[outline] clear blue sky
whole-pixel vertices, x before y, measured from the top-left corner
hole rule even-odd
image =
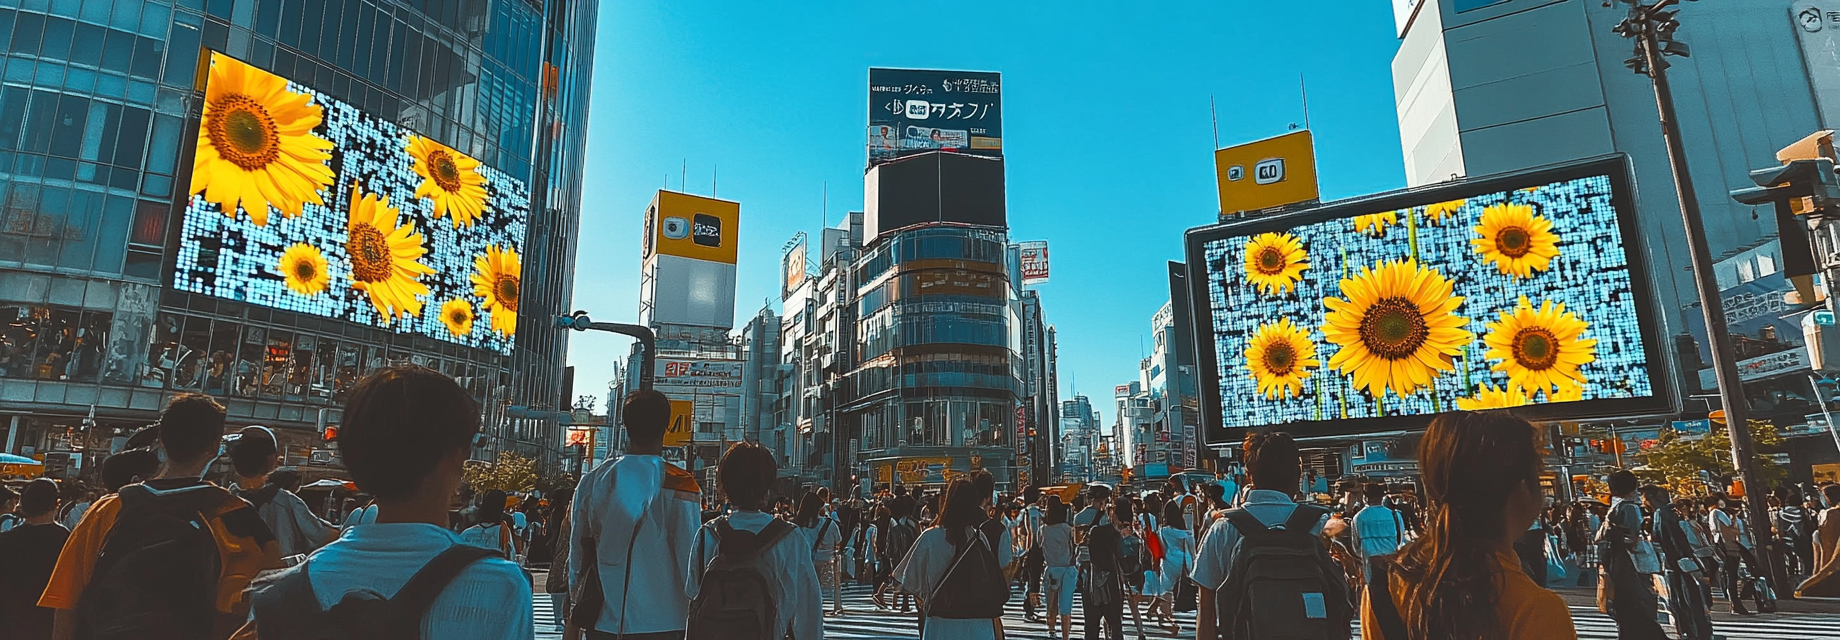
[[[1332,200],[1405,186],[1389,62],[1398,47],[1388,2],[968,2],[680,2],[626,0],[601,3],[574,302],[598,319],[632,321],[637,315],[642,211],[660,186],[708,195],[715,170],[717,196],[741,202],[737,327],[777,295],[780,248],[794,233],[837,224],[846,211],[861,210],[868,70],[871,66],[1001,71],[1011,241],[1046,239],[1051,247],[1053,280],[1040,288],[1048,318],[1059,330],[1061,398],[1071,397],[1075,382],[1111,420],[1110,388],[1135,379],[1151,316],[1167,299],[1165,261],[1182,259],[1182,232],[1213,221],[1217,206],[1208,95],[1216,99],[1223,146],[1283,133],[1303,120],[1298,75],[1306,77],[1323,196]],[[577,367],[576,393],[601,395],[628,343],[616,336],[575,334],[568,361]],[[829,215],[821,219],[821,192],[829,182]]]

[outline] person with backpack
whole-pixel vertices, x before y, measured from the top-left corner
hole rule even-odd
[[[1657,596],[1652,587],[1654,574],[1661,570],[1651,543],[1645,537],[1645,519],[1636,497],[1639,484],[1632,472],[1618,469],[1607,476],[1607,485],[1613,498],[1609,513],[1596,537],[1602,571],[1599,588],[1599,602],[1607,601],[1608,612],[1615,621],[1619,638],[1627,640],[1667,638],[1656,619],[1659,608]]]
[[[482,493],[477,505],[476,522],[459,533],[463,543],[498,551],[506,557],[516,559],[524,553],[524,542],[516,533],[515,519],[504,512],[507,495],[505,491],[494,489]]]
[[[261,579],[251,595],[254,615],[233,640],[306,640],[410,638],[472,640],[535,637],[530,586],[521,569],[497,551],[466,544],[447,527],[449,502],[460,482],[480,420],[479,406],[451,377],[417,365],[399,365],[377,371],[359,381],[348,396],[339,441],[343,462],[355,484],[374,497],[377,521],[348,528],[335,541],[313,552],[304,562]]]
[[[37,605],[39,598],[48,583],[60,552],[69,536],[69,530],[54,520],[59,499],[58,485],[51,479],[40,478],[28,483],[19,495],[19,511],[23,518],[17,526],[0,533],[0,629],[4,629],[7,638],[15,640],[47,640],[51,638],[54,611]]]
[[[888,591],[894,591],[895,604],[903,614],[910,611],[912,595],[900,589],[894,577],[897,567],[901,565],[915,545],[920,531],[917,523],[912,516],[916,506],[916,499],[910,495],[900,495],[889,503],[892,518],[886,534],[887,545],[882,549],[883,578],[872,598],[879,608],[890,608],[885,599]]]
[[[625,455],[599,464],[579,481],[573,500],[570,563],[572,618],[590,640],[613,638],[677,638],[683,636],[690,603],[684,593],[694,536],[701,526],[700,487],[692,474],[662,459],[663,439],[671,417],[670,399],[655,390],[641,390],[628,395],[622,408],[622,421],[630,442]]]
[[[1025,586],[1024,617],[1027,622],[1041,622],[1036,612],[1042,595],[1043,579],[1046,564],[1041,543],[1041,533],[1044,523],[1044,513],[1042,508],[1039,488],[1032,485],[1023,490],[1021,498],[1023,506],[1018,513],[1012,538],[1016,540],[1017,548],[1023,550],[1022,580]]]
[[[1195,540],[1186,529],[1187,521],[1184,506],[1179,502],[1170,502],[1164,506],[1164,516],[1159,533],[1159,538],[1164,550],[1163,555],[1156,568],[1161,576],[1159,582],[1163,589],[1152,607],[1151,614],[1155,615],[1159,606],[1167,621],[1167,627],[1172,635],[1179,633],[1179,627],[1174,616],[1180,595],[1190,582],[1189,575],[1193,563]]]
[[[1713,632],[1709,615],[1710,607],[1700,581],[1704,574],[1696,556],[1686,530],[1681,527],[1683,519],[1670,499],[1667,490],[1658,485],[1643,485],[1640,490],[1644,507],[1651,511],[1651,528],[1654,545],[1660,554],[1668,590],[1667,606],[1681,640],[1712,640]]]
[[[1459,638],[1485,638],[1491,640],[1576,640],[1577,634],[1564,598],[1534,583],[1522,569],[1511,545],[1538,515],[1543,501],[1540,482],[1542,460],[1536,427],[1506,412],[1459,412],[1435,417],[1420,442],[1418,457],[1428,508],[1422,535],[1399,551],[1394,560],[1377,566],[1374,578],[1363,592],[1360,623],[1362,640],[1441,640]],[[1349,632],[1344,626],[1335,631],[1344,639]]]
[[[981,495],[972,479],[960,477],[950,482],[941,503],[936,524],[924,530],[893,575],[903,591],[916,595],[922,613],[921,640],[947,639],[992,640],[1002,637],[1000,620],[1011,589],[1001,570],[1011,556],[999,524],[990,520],[983,507],[989,495]]]
[[[766,496],[778,472],[772,451],[757,443],[742,442],[732,445],[721,458],[716,473],[717,489],[737,510],[703,524],[697,532],[683,590],[690,603],[685,636],[687,640],[818,640],[822,638],[823,601],[809,540],[796,526],[761,510],[767,505]]]
[[[251,426],[243,428],[229,450],[236,478],[230,492],[249,502],[276,537],[281,557],[308,553],[332,541],[340,534],[336,527],[320,519],[302,499],[282,485],[270,481],[270,475],[278,466],[281,458],[274,433],[262,426]]]
[[[1707,501],[1712,505],[1706,519],[1717,551],[1722,555],[1720,561],[1726,598],[1731,602],[1732,612],[1739,615],[1752,615],[1742,602],[1743,594],[1757,590],[1755,584],[1747,584],[1743,574],[1747,573],[1753,583],[1765,581],[1765,573],[1757,563],[1752,553],[1753,543],[1746,522],[1741,516],[1742,501],[1721,494],[1716,494]],[[1763,599],[1760,594],[1757,598],[1761,610]]]
[[[1367,504],[1356,513],[1353,520],[1351,536],[1354,551],[1359,555],[1362,567],[1362,583],[1372,580],[1373,566],[1377,563],[1389,561],[1403,544],[1405,531],[1403,519],[1396,511],[1385,505],[1386,486],[1379,483],[1367,483],[1363,489]]]
[[[1275,635],[1280,628],[1292,638],[1346,638],[1353,613],[1343,571],[1331,558],[1320,535],[1330,510],[1293,501],[1301,486],[1301,460],[1297,445],[1289,434],[1275,431],[1248,433],[1242,448],[1249,485],[1241,507],[1223,512],[1222,520],[1211,528],[1196,557],[1193,578],[1199,585],[1198,639],[1247,640]]]
[[[1068,507],[1057,494],[1049,497],[1045,523],[1038,534],[1044,563],[1043,577],[1047,626],[1051,635],[1057,622],[1061,625],[1061,640],[1069,640],[1073,618],[1072,611],[1074,594],[1076,590],[1079,570],[1075,562],[1074,530],[1068,522]]]
[[[801,537],[810,546],[809,557],[823,595],[828,595],[834,603],[829,615],[836,615],[842,613],[842,607],[837,570],[836,552],[842,534],[837,519],[824,514],[824,502],[816,492],[807,492],[802,498],[793,522],[800,530]]]
[[[224,407],[206,394],[184,393],[174,396],[160,416],[159,441],[167,459],[159,477],[123,487],[117,494],[99,499],[72,531],[38,606],[56,609],[53,637],[60,640],[227,638],[246,618],[245,586],[261,571],[282,567],[275,538],[250,504],[201,477],[217,455],[224,427]]]

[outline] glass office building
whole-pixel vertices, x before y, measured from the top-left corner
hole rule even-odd
[[[596,3],[547,0],[0,0],[0,41],[10,44],[0,62],[0,423],[6,452],[45,456],[55,465],[92,464],[129,430],[150,422],[169,395],[190,390],[213,394],[229,407],[232,423],[278,426],[291,464],[326,458],[317,428],[338,422],[344,394],[367,369],[391,363],[419,363],[459,378],[486,407],[488,443],[479,455],[510,449],[554,462],[562,436],[554,418],[529,417],[565,408],[564,333],[547,330],[550,316],[570,307]],[[522,279],[511,278],[510,302],[494,313],[514,315],[523,328],[507,350],[482,348],[381,325],[309,314],[226,295],[188,292],[172,286],[180,254],[192,248],[180,233],[192,198],[194,146],[199,144],[207,62],[215,51],[470,157],[528,188],[528,214],[522,225]]]

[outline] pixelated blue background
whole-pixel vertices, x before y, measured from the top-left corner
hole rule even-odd
[[[490,314],[473,294],[474,258],[491,246],[514,248],[521,257],[529,210],[529,194],[523,182],[482,164],[478,172],[486,178],[487,206],[471,227],[454,228],[451,216],[435,220],[433,200],[413,197],[421,178],[412,170],[414,159],[406,150],[411,131],[290,81],[290,90],[312,96],[314,103],[324,107],[324,122],[314,133],[336,145],[329,163],[336,176],[333,186],[319,193],[326,205],[306,204],[302,215],[290,219],[271,209],[266,227],[256,227],[244,212],[231,219],[216,205],[194,194],[186,209],[173,284],[176,289],[369,325],[401,333],[416,333],[508,354],[514,341],[490,330]],[[344,249],[352,184],[355,179],[364,192],[385,196],[389,205],[400,210],[399,224],[410,224],[422,237],[427,252],[420,262],[436,270],[419,280],[430,289],[419,317],[406,317],[386,325],[365,292],[350,287],[349,259]],[[276,267],[285,248],[301,241],[319,248],[327,259],[331,285],[318,295],[306,297],[289,290]],[[439,319],[440,305],[455,297],[471,301],[476,317],[469,336],[454,337]]]
[[[1524,294],[1537,309],[1545,299],[1565,304],[1566,310],[1588,323],[1584,338],[1596,339],[1596,361],[1579,369],[1586,379],[1583,399],[1649,397],[1653,392],[1636,310],[1631,278],[1608,176],[1595,176],[1468,198],[1462,207],[1436,227],[1425,221],[1422,206],[1408,210],[1416,219],[1419,261],[1453,281],[1454,295],[1466,297],[1456,314],[1470,319],[1466,327],[1476,339],[1457,361],[1455,370],[1441,374],[1433,386],[1402,399],[1389,391],[1383,404],[1353,387],[1350,377],[1327,366],[1338,347],[1325,339],[1321,329],[1327,309],[1322,300],[1341,296],[1339,279],[1359,273],[1361,267],[1410,257],[1405,209],[1380,239],[1355,232],[1351,217],[1293,228],[1309,255],[1310,265],[1291,294],[1264,295],[1247,283],[1242,254],[1251,236],[1224,238],[1205,245],[1206,272],[1225,428],[1245,428],[1312,420],[1429,414],[1456,409],[1455,399],[1471,396],[1482,383],[1503,389],[1508,376],[1489,369],[1496,362],[1484,358],[1486,325],[1513,308]],[[1506,202],[1532,205],[1536,214],[1551,219],[1560,254],[1545,271],[1535,270],[1527,280],[1505,275],[1475,252],[1470,243],[1485,207]],[[1300,397],[1269,400],[1261,394],[1244,358],[1246,344],[1259,326],[1286,317],[1309,330],[1322,366],[1311,370]]]

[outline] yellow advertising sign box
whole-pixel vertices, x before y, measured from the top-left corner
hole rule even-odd
[[[647,214],[643,258],[649,259],[655,254],[681,257],[733,265],[737,259],[739,203],[669,191],[660,190]]]
[[[1287,134],[1217,150],[1215,156],[1221,213],[1225,214],[1254,211],[1317,199],[1319,194],[1313,150],[1313,139],[1309,130],[1302,130]]]
[[[694,430],[694,400],[672,400],[670,401],[671,409],[671,418],[663,439],[663,447],[678,447],[686,445],[692,441]]]

